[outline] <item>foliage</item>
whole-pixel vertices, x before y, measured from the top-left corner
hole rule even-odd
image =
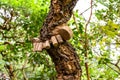
[[[95,3],[94,7],[95,11],[93,14],[94,15],[88,27],[90,28],[87,31],[87,46],[88,57],[86,60],[85,53],[85,46],[84,48],[85,42],[85,23],[86,25],[84,17],[79,15],[78,11],[74,12],[74,17],[75,15],[76,19],[72,18],[69,24],[70,26],[74,27],[73,29],[74,33],[73,40],[71,40],[72,45],[73,44],[77,51],[80,57],[81,62],[79,63],[82,65],[82,69],[83,73],[82,74],[82,78],[83,80],[87,80],[86,74],[86,70],[84,66],[85,66],[85,62],[88,62],[89,68],[89,72],[91,80],[119,80],[120,78],[120,65],[120,57],[119,59],[120,53],[119,55],[120,49],[120,45],[119,40],[120,42],[120,35],[119,37],[120,32],[119,19],[120,21],[119,14],[119,13],[114,10],[118,10],[118,3],[116,2],[120,2],[118,0],[114,1],[110,0],[102,1],[104,0],[95,0],[94,3]],[[102,9],[96,9],[96,8],[99,4],[103,6],[105,7]],[[93,18],[94,18],[96,20],[93,20]],[[77,26],[76,24],[77,22]],[[94,17],[97,17],[95,18]]]
[[[49,9],[48,9],[50,2],[50,0],[0,0],[0,73],[5,73],[8,77],[10,74],[10,68],[7,68],[11,66],[12,66],[11,71],[12,69],[14,76],[15,74],[14,79],[21,80],[25,79],[34,80],[46,80],[55,79],[56,71],[55,73],[54,65],[51,60],[51,58],[47,55],[45,51],[41,52],[42,53],[34,52],[32,50],[31,38],[36,37],[39,35],[39,31]],[[119,55],[120,49],[120,28],[119,24],[120,18],[120,1],[118,0],[95,0],[94,3],[94,7],[95,11],[93,15],[96,17],[96,21],[92,20],[89,24],[89,30],[87,30],[87,37],[88,41],[87,46],[88,57],[87,59],[84,57],[85,49],[84,45],[85,41],[85,25],[86,21],[82,15],[79,15],[78,11],[74,12],[75,21],[72,17],[71,19],[68,23],[72,28],[74,35],[72,39],[70,41],[75,48],[79,56],[81,61],[80,63],[82,67],[82,80],[86,80],[85,64],[83,63],[88,62],[89,66],[89,72],[91,79],[92,80],[119,80],[120,78],[120,53]],[[96,9],[97,6],[98,8],[98,3],[106,8],[100,9]]]
[[[41,53],[33,52],[32,49],[31,39],[34,37],[36,37],[39,35],[39,31],[45,18],[48,11],[49,0],[0,0],[0,54],[0,64],[3,64],[1,65],[0,66],[0,72],[2,72],[7,75],[10,74],[8,66],[12,65],[12,71],[14,72],[15,78],[15,79],[22,80],[23,78],[27,78],[31,80],[39,79],[46,80],[50,78],[54,78],[55,74],[54,67],[53,63],[52,63],[50,58],[46,53],[45,51]],[[51,74],[52,73],[54,74]],[[24,74],[26,75],[23,75]]]

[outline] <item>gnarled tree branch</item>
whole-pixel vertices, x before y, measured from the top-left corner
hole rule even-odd
[[[81,76],[81,68],[79,64],[79,58],[76,53],[74,48],[66,41],[62,42],[64,43],[58,44],[58,46],[51,45],[50,49],[47,49],[48,54],[49,54],[52,59],[53,63],[54,62],[57,73],[57,80],[80,80]],[[55,28],[57,26],[59,26],[63,24],[66,24],[67,22],[71,17],[73,8],[74,8],[78,0],[51,0],[50,10],[47,16],[45,21],[44,21],[42,29],[40,31],[40,40],[43,42],[49,40],[50,40],[51,36],[53,35],[52,32]]]

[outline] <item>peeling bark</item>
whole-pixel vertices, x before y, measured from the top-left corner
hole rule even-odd
[[[76,53],[74,48],[66,41],[62,42],[64,43],[58,44],[58,46],[55,46],[51,45],[50,49],[47,49],[48,54],[49,54],[52,59],[54,64],[55,64],[55,66],[57,73],[57,80],[80,80],[81,74],[82,73],[79,63],[79,59]],[[78,0],[51,0],[50,10],[47,16],[45,21],[44,22],[42,29],[40,31],[40,40],[43,42],[47,40],[50,40],[51,36],[53,35],[52,32],[55,28],[57,26],[64,24],[66,24],[69,19],[71,18],[72,12],[72,11]]]

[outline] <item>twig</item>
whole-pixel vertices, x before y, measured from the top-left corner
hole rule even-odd
[[[26,54],[27,57],[22,67],[22,69],[24,80],[28,80],[28,79],[25,73],[24,69],[27,63],[28,63],[28,58],[29,60],[28,56],[29,58],[30,54]]]
[[[73,11],[73,20],[74,20],[77,31],[80,33],[79,30],[79,28],[77,24],[76,18]]]
[[[110,64],[114,65],[120,72],[120,66],[119,68],[118,64],[120,60],[119,58],[118,61],[115,63],[110,62]]]
[[[76,28],[81,37],[82,37],[82,35],[80,31],[79,30],[79,26],[77,24],[76,18],[74,14],[74,11],[73,13],[73,19],[75,23]]]
[[[24,80],[28,80],[27,76],[26,76],[24,68],[25,69],[26,69],[30,67],[31,66],[27,67],[26,68],[26,63],[27,65],[28,61],[30,54],[26,54],[27,57],[23,65],[22,64],[22,68],[20,68],[13,71],[15,72],[21,70],[22,71]],[[17,75],[18,74],[14,75],[17,76]]]
[[[91,0],[91,4],[90,2],[91,6],[90,8],[91,8],[90,16],[85,26],[85,46],[84,44],[85,52],[85,58],[88,59],[88,55],[87,51],[88,49],[88,45],[87,32],[87,27],[91,19],[92,15],[92,2],[94,1]],[[91,80],[90,79],[89,71],[88,62],[85,62],[86,73],[87,75],[87,80]]]
[[[119,65],[118,64],[120,61],[120,60],[119,58],[115,65]]]
[[[90,9],[91,9],[91,6],[88,8],[79,14],[81,15]],[[95,4],[92,5],[92,6],[93,7]]]
[[[14,76],[13,68],[11,64],[9,65],[5,64],[4,67],[6,70],[11,80],[12,78],[12,80],[15,79],[15,74]],[[2,57],[6,56],[4,55],[3,55],[2,51],[1,53]]]
[[[120,72],[116,70],[107,64],[106,63],[107,66],[119,74],[120,74]]]
[[[24,69],[22,69],[23,76],[24,80],[28,80],[28,79],[25,73]]]
[[[118,61],[116,63],[108,62],[118,68],[119,71],[116,70],[109,65],[107,64],[109,63],[104,64],[113,70],[114,71],[118,73],[119,75],[120,73],[120,67],[118,66],[120,59],[118,59]],[[99,55],[104,56],[102,54]]]
[[[14,72],[16,72],[20,70],[30,68],[30,66],[28,67],[23,67],[25,68],[21,67],[23,68],[19,68],[13,71]]]

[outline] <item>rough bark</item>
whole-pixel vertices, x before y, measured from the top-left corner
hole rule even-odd
[[[55,65],[56,70],[58,74],[57,75],[57,80],[80,80],[81,74],[81,69],[79,63],[79,59],[76,53],[74,48],[66,41],[65,41],[61,44],[60,44],[56,47],[55,48],[52,44],[50,49],[47,49],[48,54],[49,54],[53,61]],[[71,18],[72,12],[73,9],[78,0],[51,0],[50,10],[47,16],[45,21],[44,22],[42,29],[40,31],[40,40],[43,42],[50,39],[53,34],[52,35],[52,31],[56,28],[54,27],[64,24],[66,24],[69,19]]]
[[[72,11],[78,0],[51,0],[50,10],[47,16],[45,21],[44,21],[42,29],[40,31],[40,38],[43,42],[44,41],[48,39],[50,39],[50,38],[52,35],[52,30],[57,26],[67,23],[67,21],[71,18],[72,12]]]
[[[52,59],[55,65],[56,70],[58,74],[57,75],[57,80],[80,80],[81,74],[81,69],[79,63],[79,59],[76,53],[74,48],[72,48],[72,47],[68,42],[64,42],[64,43],[59,45],[58,47],[54,47],[48,50],[47,51]]]

